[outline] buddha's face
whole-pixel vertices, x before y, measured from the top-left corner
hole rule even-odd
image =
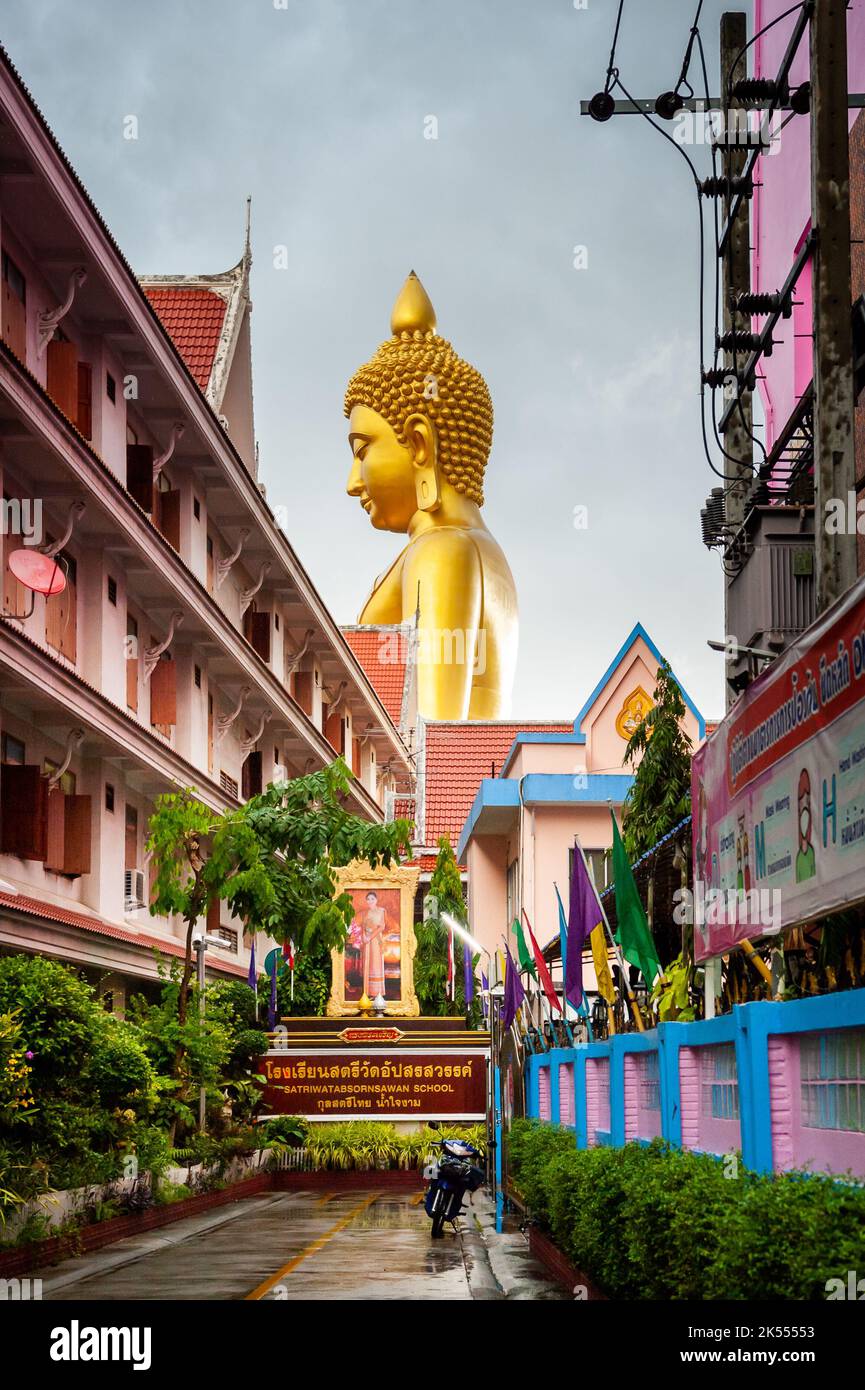
[[[349,495],[358,497],[374,528],[395,532],[406,532],[417,507],[413,455],[410,449],[401,444],[390,424],[378,413],[363,405],[354,405],[349,416],[349,441],[353,457],[347,488]]]

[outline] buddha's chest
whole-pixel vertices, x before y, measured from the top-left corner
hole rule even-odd
[[[400,555],[391,568],[375,584],[360,614],[359,623],[367,625],[399,623],[403,621],[402,570],[403,555]]]

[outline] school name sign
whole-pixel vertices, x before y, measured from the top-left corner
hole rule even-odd
[[[781,930],[865,898],[865,581],[860,581],[753,683],[693,760],[692,788],[695,888],[708,907],[695,917],[695,948],[698,961],[720,954],[743,940]]]
[[[265,1080],[265,1105],[274,1113],[298,1115],[312,1120],[361,1118],[482,1120],[486,1115],[486,1051],[480,1048],[465,1052],[400,1048],[398,1055],[327,1049],[268,1055],[260,1059],[258,1070]]]

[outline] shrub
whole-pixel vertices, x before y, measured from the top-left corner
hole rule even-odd
[[[626,1300],[823,1300],[827,1280],[865,1266],[865,1189],[827,1176],[799,1174],[760,1175],[738,1166],[738,1177],[726,1178],[724,1166],[712,1157],[673,1149],[662,1143],[576,1150],[572,1131],[524,1120],[514,1122],[509,1142],[509,1164],[517,1187],[538,1222],[548,1229],[559,1248],[611,1298]]]

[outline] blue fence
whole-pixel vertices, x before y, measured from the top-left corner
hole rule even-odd
[[[865,1177],[865,991],[861,989],[803,1001],[748,1003],[717,1019],[693,1023],[667,1023],[648,1033],[618,1035],[610,1040],[531,1055],[527,1060],[526,1101],[528,1115],[573,1128],[577,1147],[646,1143],[658,1135],[679,1147],[718,1154],[740,1151],[745,1165],[757,1171],[803,1168]]]

